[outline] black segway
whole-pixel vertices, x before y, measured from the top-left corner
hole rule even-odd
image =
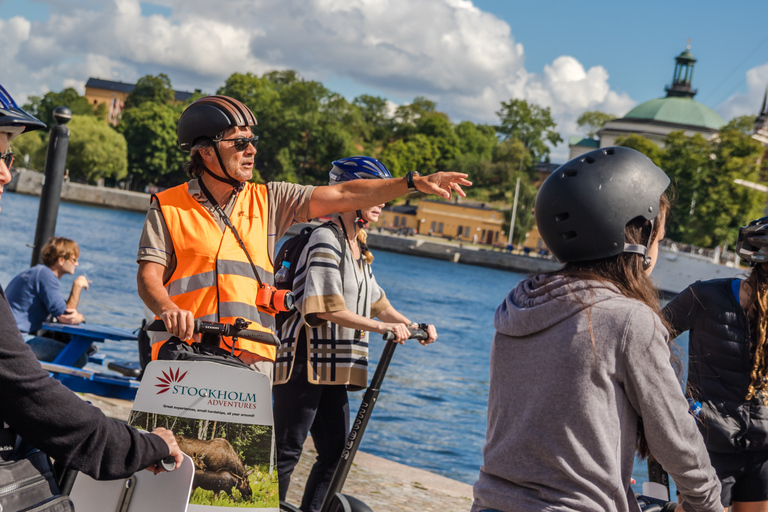
[[[360,408],[354,419],[343,451],[333,476],[320,512],[372,512],[372,509],[360,500],[352,496],[341,493],[342,489],[352,465],[355,456],[379,394],[381,386],[397,345],[394,341],[394,333],[388,332],[382,337],[387,342],[370,383],[363,397]],[[424,340],[428,338],[427,324],[420,324],[418,329],[412,329],[409,339]],[[299,508],[282,501],[279,509],[284,512],[301,512]]]

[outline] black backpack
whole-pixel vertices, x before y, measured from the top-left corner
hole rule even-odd
[[[276,272],[282,267],[284,262],[288,262],[291,265],[287,269],[287,279],[279,283],[275,281],[275,287],[279,289],[286,289],[293,290],[295,274],[300,256],[315,229],[326,228],[331,229],[336,236],[341,247],[341,259],[339,269],[342,279],[342,285],[343,287],[344,266],[346,247],[346,243],[344,235],[340,227],[331,220],[321,225],[314,227],[310,226],[304,227],[298,234],[284,242],[277,254],[275,259],[274,266]],[[284,323],[294,314],[294,311],[276,313],[276,331],[279,331]]]

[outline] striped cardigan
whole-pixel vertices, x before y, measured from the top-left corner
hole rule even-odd
[[[342,252],[337,238],[330,229],[315,229],[312,234],[297,263],[294,281],[296,312],[283,325],[278,334],[282,344],[277,353],[274,384],[278,385],[289,381],[292,372],[298,335],[304,328],[308,342],[308,381],[315,384],[329,384],[348,385],[351,390],[367,387],[368,347],[368,333],[326,322],[318,318],[316,314],[348,309],[362,316],[372,318],[390,306],[383,290],[378,286],[370,266],[363,259],[362,268],[353,260],[352,251],[348,249],[345,253],[343,288],[339,265]]]

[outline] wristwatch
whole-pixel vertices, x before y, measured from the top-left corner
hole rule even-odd
[[[419,177],[420,173],[416,171],[409,171],[405,177],[409,193],[414,193],[418,191],[414,183],[414,177]]]

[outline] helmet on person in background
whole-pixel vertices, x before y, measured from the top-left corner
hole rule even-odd
[[[0,132],[4,132],[9,133],[9,141],[23,133],[39,129],[47,128],[45,124],[31,115],[19,108],[14,100],[6,90],[0,84]]]
[[[558,167],[543,183],[538,193],[535,204],[535,216],[540,235],[552,253],[563,263],[595,260],[616,256],[624,252],[636,253],[644,256],[644,267],[649,269],[651,262],[647,254],[651,243],[650,236],[646,245],[628,244],[625,240],[625,228],[633,220],[641,217],[650,222],[652,234],[654,220],[659,213],[661,197],[670,183],[669,177],[646,156],[635,150],[623,147],[610,147],[588,152]]]
[[[754,266],[760,263],[764,263],[768,261],[768,217],[763,217],[749,223],[747,226],[740,227],[738,237],[736,248],[736,252],[741,259],[749,262],[750,266]]]
[[[355,156],[333,161],[333,167],[329,174],[330,178],[329,185],[360,179],[387,179],[392,178],[390,171],[379,161],[373,158],[364,156]]]
[[[182,114],[177,127],[177,135],[180,148],[186,152],[192,151],[193,147],[201,141],[208,141],[214,150],[222,170],[228,179],[220,178],[205,167],[206,172],[214,178],[234,186],[239,186],[240,182],[231,176],[224,165],[218,151],[218,144],[225,130],[231,127],[251,127],[257,125],[257,121],[253,113],[245,104],[231,97],[220,95],[202,97],[190,104]]]
[[[333,185],[359,179],[388,179],[392,178],[390,171],[379,161],[373,158],[364,156],[354,156],[333,161],[333,167],[329,174],[329,185]],[[356,210],[357,218],[356,223],[360,228],[367,222],[363,219],[362,210]]]

